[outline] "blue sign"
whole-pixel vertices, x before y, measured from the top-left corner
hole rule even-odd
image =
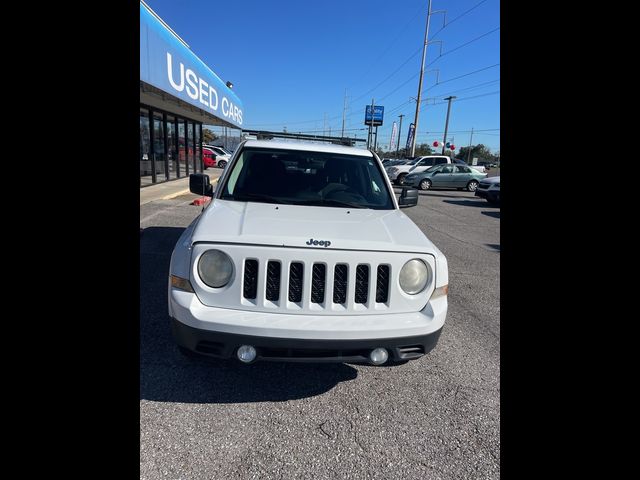
[[[366,125],[379,126],[383,124],[384,107],[382,106],[374,105],[373,118],[371,112],[371,105],[367,105],[365,113],[365,120],[364,124]]]
[[[140,80],[152,85],[241,129],[243,122],[243,104],[232,90],[152,13],[141,2],[140,7]]]
[[[415,124],[411,123],[409,129],[407,138],[406,147],[407,150],[411,149],[413,142],[414,133],[415,129]]]

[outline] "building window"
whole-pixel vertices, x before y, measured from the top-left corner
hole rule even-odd
[[[166,130],[167,134],[167,152],[169,180],[172,180],[180,177],[179,172],[179,168],[177,148],[176,117],[167,114]]]
[[[156,177],[156,183],[167,180],[165,144],[165,134],[163,118],[161,113],[154,112],[153,117],[153,152]]]
[[[197,123],[194,125],[195,129],[195,163],[196,171],[201,173],[203,170],[202,149],[201,146],[201,124]]]
[[[202,127],[201,123],[183,118],[167,112],[156,110],[151,107],[140,105],[140,152],[139,156],[140,168],[140,187],[186,177],[191,173],[202,172],[202,153],[201,145]]]
[[[140,112],[140,187],[153,183],[152,172],[152,162],[150,150],[150,134],[149,111],[141,107]]]

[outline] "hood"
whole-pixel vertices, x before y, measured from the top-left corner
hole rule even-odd
[[[482,183],[488,183],[492,184],[499,183],[500,181],[500,176],[495,176],[497,177],[486,177],[482,179]]]
[[[401,210],[380,210],[288,205],[233,201],[214,199],[212,203],[201,215],[193,231],[192,243],[203,242],[218,242],[310,248],[322,248],[344,250],[371,250],[431,253],[435,255],[438,251],[417,226]]]

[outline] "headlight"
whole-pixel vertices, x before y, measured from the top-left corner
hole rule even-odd
[[[231,279],[233,272],[233,262],[227,254],[219,250],[207,250],[200,258],[198,264],[198,272],[200,277],[205,284],[213,288],[220,288],[226,285]]]
[[[429,280],[430,275],[429,268],[422,260],[417,259],[413,259],[404,264],[400,272],[399,281],[402,290],[409,294],[414,295],[419,293],[424,290]]]

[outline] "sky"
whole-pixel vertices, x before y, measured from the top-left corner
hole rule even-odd
[[[346,91],[345,135],[367,139],[367,128],[364,124],[364,109],[372,100],[385,107],[383,126],[378,127],[378,145],[388,150],[393,123],[403,113],[400,147],[406,142],[409,123],[414,121],[427,14],[428,0],[262,0],[216,2],[200,0],[144,0],[224,82],[230,81],[244,108],[244,129],[341,135]],[[446,96],[456,96],[451,105],[448,139],[458,148],[468,145],[473,127],[473,144],[482,143],[496,153],[500,147],[500,0],[432,0],[432,13],[431,18],[420,111],[417,144],[443,139],[447,108]]]

